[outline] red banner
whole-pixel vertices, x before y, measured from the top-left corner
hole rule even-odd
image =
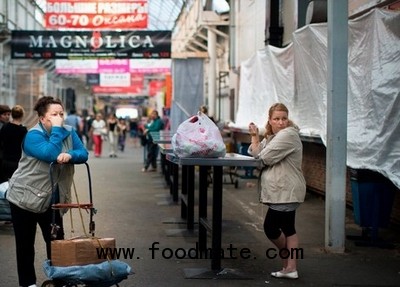
[[[149,96],[154,96],[159,92],[163,90],[165,86],[165,80],[153,80],[149,82]]]
[[[47,0],[45,18],[45,27],[48,29],[58,29],[60,28],[73,29],[146,29],[148,25],[148,0],[142,0],[67,0]]]
[[[142,88],[138,86],[120,87],[108,87],[96,86],[92,86],[92,89],[93,93],[104,94],[141,94],[142,92]]]

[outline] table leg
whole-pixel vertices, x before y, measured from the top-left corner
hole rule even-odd
[[[205,225],[201,222],[207,220],[207,189],[208,185],[207,181],[208,173],[208,167],[206,166],[200,166],[199,175],[199,205],[198,209],[199,215],[199,238],[198,236],[199,244],[199,249],[201,252],[206,251],[207,247],[207,229]]]
[[[214,166],[213,171],[213,202],[212,215],[213,213],[212,220],[212,259],[211,268],[213,271],[217,271],[221,269],[221,244],[222,222],[222,203],[223,173],[223,166]]]
[[[187,209],[187,229],[189,230],[193,230],[194,228],[194,199],[195,185],[194,180],[195,182],[194,176],[195,170],[195,166],[188,166],[187,174],[188,178],[187,185],[187,203],[186,201]]]
[[[181,219],[186,220],[182,222],[186,224],[186,229],[177,229],[175,228],[166,230],[167,236],[175,236],[192,237],[197,235],[194,229],[194,188],[195,190],[194,178],[195,168],[192,166],[182,165],[181,185]],[[174,164],[174,187],[175,185],[178,192],[178,183],[179,165]]]
[[[170,164],[172,171],[172,182],[170,185],[170,193],[172,194],[173,202],[178,202],[179,183],[179,165],[174,163],[170,163]]]
[[[185,198],[187,197],[188,189],[188,166],[183,165],[182,167],[181,188],[181,218],[183,219],[187,219],[187,207]]]
[[[207,216],[206,212],[207,208],[207,187],[200,187],[199,200],[199,247],[200,253],[207,252],[206,246],[207,234],[207,230],[211,229],[212,236],[211,263],[211,269],[207,268],[184,268],[185,278],[190,279],[227,279],[231,280],[236,279],[253,279],[243,274],[238,270],[227,268],[221,268],[221,245],[222,223],[223,174],[223,166],[214,166],[213,171],[213,200],[212,213],[213,215],[211,228],[209,227],[205,217]],[[200,176],[207,176],[207,167],[200,167]],[[207,185],[206,181],[200,179],[200,185],[202,182]]]

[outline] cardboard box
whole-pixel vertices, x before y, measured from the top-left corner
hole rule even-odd
[[[108,254],[111,256],[112,253],[114,253],[115,243],[115,238],[71,238],[73,239],[61,240],[55,240],[51,242],[51,261],[53,266],[62,266],[60,267],[69,266],[80,265],[95,264],[100,263],[107,260],[105,253],[108,249],[111,249]],[[97,249],[100,249],[103,248],[104,253],[98,253]],[[115,259],[111,257],[110,257],[110,259]]]

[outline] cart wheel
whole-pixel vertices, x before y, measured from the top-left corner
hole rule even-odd
[[[51,280],[47,280],[43,282],[41,286],[42,287],[54,287],[56,286],[54,282]]]
[[[234,183],[235,188],[237,189],[239,185],[239,181],[237,179]]]
[[[78,287],[78,285],[74,284],[67,283],[67,284],[59,282],[60,281],[47,280],[42,283],[41,287]]]

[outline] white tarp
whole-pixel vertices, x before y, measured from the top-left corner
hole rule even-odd
[[[348,146],[347,163],[349,167],[368,169],[378,171],[390,179],[396,186],[400,188],[400,12],[376,9],[369,13],[349,22],[348,93]],[[236,120],[230,127],[247,130],[248,123],[252,121],[261,127],[265,125],[269,106],[276,102],[283,102],[289,107],[290,116],[301,129],[301,133],[307,135],[319,135],[325,144],[326,141],[327,87],[327,24],[312,24],[295,31],[292,45],[282,49],[269,46],[259,51],[251,58],[241,64],[241,73],[239,97],[239,107]]]

